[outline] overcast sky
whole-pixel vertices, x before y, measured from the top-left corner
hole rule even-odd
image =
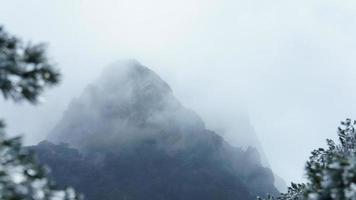
[[[46,101],[38,107],[33,107],[26,104],[16,106],[8,102],[0,102],[0,116],[6,118],[9,131],[13,134],[25,133],[26,143],[34,143],[44,138],[46,134],[60,118],[69,101],[80,93],[86,84],[93,81],[105,66],[117,60],[128,58],[134,58],[155,71],[170,84],[175,94],[184,104],[197,112],[209,123],[218,122],[228,126],[234,123],[234,117],[242,108],[248,111],[250,122],[257,133],[273,170],[287,181],[301,181],[303,176],[303,166],[311,150],[325,145],[325,138],[335,138],[339,121],[356,115],[356,65],[356,4],[354,0],[156,0],[93,0],[89,1],[69,0],[14,0],[8,1],[0,0],[0,21],[10,33],[14,33],[26,40],[48,43],[51,56],[63,73],[63,83],[44,95]]]

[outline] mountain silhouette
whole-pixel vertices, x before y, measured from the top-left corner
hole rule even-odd
[[[90,200],[218,200],[243,200],[256,199],[256,195],[274,194],[279,193],[274,186],[274,178],[271,170],[261,165],[261,161],[258,151],[254,148],[243,149],[229,145],[222,137],[205,127],[204,123],[198,115],[185,107],[175,98],[169,85],[155,73],[135,60],[118,62],[105,69],[100,78],[87,87],[79,98],[73,100],[64,113],[62,118],[45,141],[31,147],[37,154],[40,161],[48,165],[52,170],[51,174],[61,186],[71,185],[81,192]]]

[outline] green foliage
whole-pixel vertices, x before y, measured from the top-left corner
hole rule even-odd
[[[16,101],[26,100],[32,103],[36,103],[40,94],[42,93],[44,88],[58,83],[60,75],[59,72],[54,69],[46,54],[45,45],[41,44],[31,45],[29,42],[26,46],[17,38],[10,35],[0,26],[0,90],[5,98],[6,99],[10,98]]]
[[[22,147],[21,138],[17,137],[13,138],[7,138],[5,137],[3,128],[0,128],[0,143],[0,200],[20,200],[24,199],[43,200],[78,200],[82,198],[73,189],[69,188],[62,190],[56,189],[54,184],[51,180],[47,178],[47,169],[37,163],[32,154],[31,154]]]
[[[34,156],[23,147],[20,137],[10,138],[6,137],[4,122],[0,120],[0,200],[74,200],[83,199],[71,187],[63,190],[57,189],[53,182],[48,178],[47,171],[45,167],[38,164]],[[29,45],[23,46],[22,42],[17,38],[8,34],[0,26],[0,89],[5,99],[11,99],[15,101],[19,101],[24,100],[32,103],[36,103],[40,94],[42,93],[45,87],[58,83],[59,79],[59,73],[55,70],[49,62],[42,44],[36,45]]]
[[[341,127],[338,128],[339,144],[336,144],[333,140],[327,139],[327,149],[320,148],[313,151],[306,164],[306,176],[308,181],[307,184],[294,184],[288,189],[288,193],[282,194],[275,199],[290,200],[324,200],[328,199],[343,200],[356,200],[356,194],[356,134],[354,126],[356,122],[349,119],[347,119],[341,123]],[[267,199],[271,200],[275,197],[268,197]]]

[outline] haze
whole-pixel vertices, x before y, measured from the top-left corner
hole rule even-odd
[[[32,107],[27,104],[17,105],[2,101],[0,107],[1,117],[5,118],[8,125],[7,131],[14,135],[25,134],[25,140],[29,145],[40,141],[62,116],[62,112],[72,98],[78,96],[86,85],[94,80],[105,66],[120,59],[133,58],[152,69],[170,84],[176,96],[188,107],[196,111],[212,129],[225,130],[230,133],[225,137],[232,143],[238,143],[232,133],[236,125],[235,120],[245,114],[250,118],[249,122],[256,132],[272,169],[287,181],[302,181],[304,164],[311,150],[325,145],[325,138],[334,138],[339,121],[356,115],[355,105],[356,95],[354,94],[356,70],[355,66],[356,2],[349,0],[296,0],[292,1],[278,0],[263,1],[259,0],[183,0],[175,1],[154,0],[150,1],[136,0],[75,1],[65,0],[47,1],[35,0],[29,1],[14,0],[1,2],[0,13],[0,22],[8,31],[28,40],[48,43],[50,55],[61,70],[63,75],[62,84],[44,95],[46,101],[37,107]]]

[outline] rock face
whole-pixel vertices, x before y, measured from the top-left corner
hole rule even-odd
[[[243,200],[256,199],[256,195],[274,194],[278,192],[273,185],[274,180],[273,173],[267,168],[262,167],[258,152],[252,147],[244,151],[239,148],[232,147],[213,131],[207,130],[200,117],[190,110],[182,106],[174,96],[168,84],[153,72],[135,61],[127,61],[118,63],[106,69],[100,78],[93,84],[87,87],[82,96],[72,102],[64,114],[62,119],[48,137],[49,142],[43,142],[31,148],[37,152],[40,161],[50,166],[52,170],[52,175],[61,186],[70,185],[82,192],[90,200],[210,200]]]

